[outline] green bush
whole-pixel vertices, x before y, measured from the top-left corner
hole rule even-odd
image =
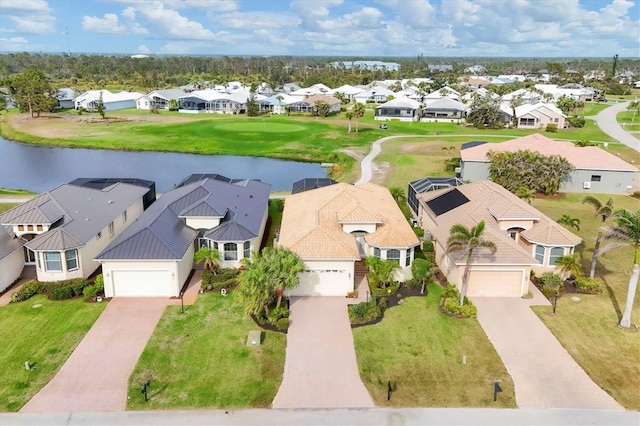
[[[284,331],[288,330],[289,326],[289,318],[280,318],[276,323],[276,328],[279,330]]]
[[[450,284],[445,289],[442,296],[442,307],[443,311],[449,314],[466,318],[476,318],[477,314],[477,309],[467,297],[464,298],[464,303],[461,307],[459,303],[460,299],[460,294],[455,285]]]
[[[280,306],[280,307],[272,309],[269,313],[268,317],[268,321],[272,324],[277,324],[281,318],[288,318],[289,314],[289,310],[285,307],[284,306]]]
[[[223,268],[218,270],[215,274],[208,270],[203,271],[201,279],[201,288],[208,290],[219,290],[223,288],[228,288],[235,287],[237,284],[238,270],[234,268]]]
[[[402,286],[406,288],[412,288],[421,287],[422,285],[422,281],[418,279],[414,278],[410,278],[412,279],[407,280],[402,283]]]
[[[28,299],[37,294],[44,293],[46,290],[45,283],[34,280],[26,283],[17,291],[11,295],[11,302],[20,302]]]
[[[83,294],[86,299],[91,299],[97,296],[97,288],[95,285],[91,285],[86,287],[83,290]]]
[[[558,129],[558,128],[557,124],[553,123],[548,123],[550,124],[547,124],[545,131],[551,133],[557,133]]]
[[[564,282],[561,276],[556,273],[548,271],[543,273],[540,277],[540,282],[542,283],[542,287],[543,294],[549,298],[549,295],[554,296],[552,295],[561,294],[564,290]]]
[[[97,275],[94,282],[94,286],[96,287],[96,294],[104,294],[104,279],[103,274],[98,274],[100,275]]]
[[[384,310],[385,309],[388,307],[388,298],[386,297],[381,297],[379,298],[378,299],[377,304],[379,308]]]
[[[592,279],[585,277],[577,277],[575,281],[575,286],[580,292],[592,294],[597,294],[601,293],[602,289],[602,284],[601,280],[597,279]]]
[[[584,117],[582,116],[570,116],[572,117],[568,117],[567,121],[568,121],[570,127],[579,128],[583,128],[585,125],[586,121]]]
[[[50,290],[50,295],[51,299],[56,300],[61,300],[68,299],[74,297],[74,291],[72,287],[70,286],[65,286],[67,287],[62,287],[54,288]]]
[[[384,288],[373,286],[371,288],[371,295],[379,297],[384,296],[388,296],[397,292],[400,285],[400,283],[394,281],[394,282],[389,285],[388,287]]]
[[[353,324],[363,323],[367,322],[372,321],[380,317],[381,311],[380,307],[373,300],[369,302],[362,302],[358,304],[354,305],[350,305],[348,309],[350,322]]]
[[[433,252],[434,250],[434,245],[432,241],[424,241],[423,244],[423,251],[428,252]]]
[[[204,289],[210,290],[213,288],[214,278],[215,275],[210,271],[205,269],[202,273],[201,280],[201,288]]]

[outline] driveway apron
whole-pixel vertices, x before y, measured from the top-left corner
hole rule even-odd
[[[373,400],[360,379],[345,298],[333,297],[292,297],[290,305],[290,325],[287,336],[286,358],[283,381],[273,402],[273,408],[351,408],[374,407]]]
[[[165,298],[113,298],[106,308],[54,378],[22,408],[20,412],[122,411],[126,408],[128,380],[135,365],[166,306],[175,302]]]
[[[616,401],[593,382],[585,372],[575,361],[531,309],[528,300],[517,298],[473,298],[478,310],[478,320],[503,361],[514,381],[517,405],[521,408],[558,408],[623,410]]]

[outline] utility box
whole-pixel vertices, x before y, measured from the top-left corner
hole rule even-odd
[[[258,330],[253,330],[249,332],[247,340],[247,346],[258,346],[261,344],[262,332]]]

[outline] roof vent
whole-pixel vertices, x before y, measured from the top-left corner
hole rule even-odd
[[[108,200],[108,204],[113,204],[113,201],[112,200]]]
[[[89,221],[90,219],[89,218],[85,218],[85,221]]]

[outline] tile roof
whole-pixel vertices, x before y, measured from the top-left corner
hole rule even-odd
[[[28,201],[0,215],[0,224],[35,224],[52,225],[52,229],[33,238],[27,245],[30,249],[47,250],[60,250],[82,246],[138,200],[142,199],[149,189],[134,185],[123,183],[116,183],[103,189],[97,189],[68,184],[63,184]]]
[[[259,236],[261,225],[268,202],[271,186],[256,180],[224,180],[213,178],[205,178],[179,187],[164,194],[102,252],[95,258],[102,259],[178,260],[182,258],[199,233],[186,225],[185,217],[201,217],[210,214],[215,217],[222,217],[220,225],[208,231],[205,235],[209,238],[220,241],[245,241]]]
[[[353,185],[345,183],[338,183],[333,185],[292,195],[286,198],[279,240],[280,245],[291,249],[304,259],[356,259],[360,257],[355,239],[352,235],[343,231],[341,222],[356,223],[378,223],[376,232],[364,236],[367,243],[384,248],[416,246],[419,241],[387,189],[381,186],[369,183],[361,185]]]
[[[510,152],[515,152],[519,150],[526,150],[538,152],[544,155],[559,155],[565,158],[578,169],[626,171],[637,172],[637,168],[603,149],[596,146],[582,147],[577,146],[571,142],[555,141],[539,133],[535,133],[501,143],[489,143],[461,150],[462,161],[474,161],[489,162],[487,155],[489,151]]]
[[[581,239],[527,203],[494,182],[488,181],[482,181],[466,184],[455,188],[468,198],[469,202],[436,217],[428,208],[426,202],[434,199],[454,189],[451,188],[423,193],[417,196],[425,210],[425,214],[429,215],[436,224],[435,228],[429,230],[436,240],[446,242],[450,234],[450,228],[455,224],[461,224],[467,227],[475,226],[479,221],[484,220],[486,225],[486,238],[494,242],[498,249],[492,256],[488,249],[481,248],[474,253],[474,262],[478,263],[511,264],[538,264],[532,254],[508,236],[506,231],[501,230],[497,219],[506,220],[518,220],[533,219],[533,227],[521,233],[521,237],[532,243],[540,243],[545,245],[574,246],[580,243]],[[454,256],[454,261],[464,263],[464,259]]]

